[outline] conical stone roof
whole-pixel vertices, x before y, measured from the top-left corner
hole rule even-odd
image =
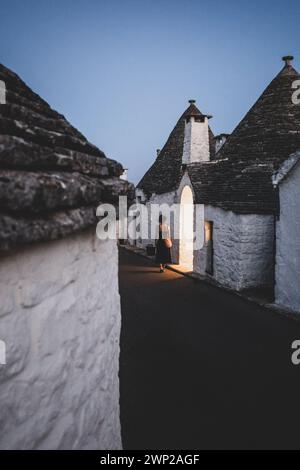
[[[0,64],[0,80],[5,86],[5,103],[0,105],[0,248],[5,249],[16,245],[59,238],[94,225],[97,221],[95,209],[102,202],[116,203],[120,194],[133,193],[133,188],[131,184],[120,179],[123,169],[119,163],[106,157],[104,153],[91,143],[60,114],[52,109],[42,98],[35,93],[14,73]]]
[[[194,116],[201,116],[202,114],[195,104],[194,100],[190,100],[190,104],[176,124],[163,148],[160,152],[155,161],[138,184],[137,187],[143,190],[147,195],[151,195],[152,193],[159,194],[166,193],[177,189],[183,174],[182,165],[183,148],[184,142],[185,120],[187,117]],[[210,150],[211,156],[212,158],[214,155],[214,135],[209,127]]]
[[[291,65],[288,60],[284,67],[272,81],[246,115],[241,121],[218,153],[218,158],[227,158],[235,160],[268,159],[281,162],[294,152],[300,148],[300,105],[293,102],[292,96],[295,91],[293,84],[296,80],[300,80],[300,75]]]

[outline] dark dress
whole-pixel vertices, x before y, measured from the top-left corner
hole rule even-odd
[[[162,236],[162,229],[160,224],[159,229],[159,238],[157,239],[156,246],[156,262],[160,264],[172,264],[171,255],[171,249],[166,246],[165,241]]]

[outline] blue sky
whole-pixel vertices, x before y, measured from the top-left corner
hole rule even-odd
[[[249,1],[155,0],[14,0],[6,1],[0,0],[1,12],[0,45],[0,62],[14,70],[54,108],[61,112],[82,132],[109,156],[118,160],[129,169],[129,177],[135,184],[154,160],[157,148],[161,148],[180,115],[186,108],[188,99],[195,98],[201,111],[213,115],[210,125],[215,133],[231,132],[259,95],[282,66],[281,55],[291,54],[295,56],[294,66],[300,68],[300,2],[292,0],[287,2],[272,0]]]

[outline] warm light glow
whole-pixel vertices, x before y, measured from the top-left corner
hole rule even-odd
[[[205,221],[205,242],[206,244],[211,241],[212,241],[212,222],[210,221]]]
[[[192,271],[193,269],[193,221],[194,213],[193,196],[191,188],[189,186],[185,186],[182,192],[181,198],[180,217],[180,241],[179,260],[179,264]]]

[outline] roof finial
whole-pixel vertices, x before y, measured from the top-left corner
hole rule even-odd
[[[286,66],[290,66],[291,65],[291,61],[295,58],[293,56],[289,55],[287,56],[283,56],[282,59],[285,63]]]
[[[191,104],[195,104],[196,102],[196,100],[195,99],[191,99],[187,101]]]

